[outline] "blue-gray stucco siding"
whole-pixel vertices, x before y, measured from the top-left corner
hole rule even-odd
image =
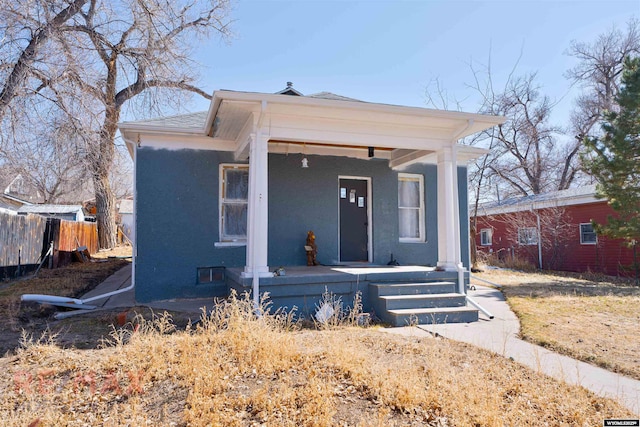
[[[245,247],[214,247],[219,240],[219,164],[234,163],[232,153],[198,150],[169,150],[140,147],[137,152],[136,181],[137,202],[136,206],[137,248],[135,275],[137,302],[148,302],[154,300],[225,295],[227,289],[224,284],[197,284],[197,267],[242,267],[245,263]],[[413,164],[401,172],[424,174],[426,241],[421,243],[400,243],[398,236],[398,172],[391,170],[386,160],[364,160],[341,157],[307,155],[310,168],[301,168],[301,155],[269,154],[269,230],[268,263],[271,268],[307,264],[304,246],[307,230],[313,230],[317,237],[319,263],[330,265],[338,262],[338,212],[339,176],[370,177],[372,197],[373,263],[386,265],[392,253],[399,264],[437,265],[437,173],[435,165]],[[460,216],[463,263],[468,266],[468,237],[466,168],[459,168]]]

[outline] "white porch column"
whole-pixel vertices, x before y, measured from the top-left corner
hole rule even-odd
[[[250,142],[249,161],[249,182],[247,232],[246,262],[243,276],[250,277],[257,275],[261,277],[270,276],[267,262],[268,251],[268,134],[259,127]]]
[[[455,147],[451,146],[446,146],[438,152],[437,167],[437,177],[438,181],[437,192],[438,208],[437,212],[438,226],[438,259],[437,266],[447,271],[456,271],[460,261],[459,205],[458,200],[457,175],[457,165]]]

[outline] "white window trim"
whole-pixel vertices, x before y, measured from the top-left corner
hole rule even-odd
[[[590,223],[581,223],[579,224],[580,244],[583,245],[596,245],[597,243],[597,235],[595,232],[595,230],[593,230],[593,232],[596,236],[596,240],[592,242],[585,242],[583,241],[583,237],[582,226],[585,225],[593,225]]]
[[[481,237],[481,246],[491,246],[492,244],[492,238],[493,230],[490,228],[484,228],[486,229],[481,229],[480,233]],[[488,243],[484,242],[482,237],[484,232],[488,237]]]
[[[538,234],[536,227],[519,227],[518,230],[517,240],[519,245],[524,246],[530,246],[537,245],[539,237]],[[535,240],[533,241],[528,241],[523,243],[520,238],[521,234],[521,230],[533,230],[534,232]]]
[[[246,236],[243,238],[238,238],[234,236],[225,236],[223,232],[224,227],[223,222],[223,206],[225,202],[224,193],[224,173],[225,169],[246,169],[248,172],[249,166],[248,164],[241,164],[221,163],[219,166],[219,210],[218,214],[219,230],[219,242],[214,243],[214,247],[233,247],[246,246]],[[248,197],[247,202],[248,204]]]
[[[424,180],[424,176],[421,174],[399,173],[398,178],[399,181],[403,179],[412,180],[418,180],[419,184],[419,237],[415,238],[405,237],[399,237],[399,242],[404,243],[422,243],[426,241],[425,230],[425,213]],[[402,207],[398,206],[398,213]],[[399,196],[398,198],[398,204],[399,205]]]

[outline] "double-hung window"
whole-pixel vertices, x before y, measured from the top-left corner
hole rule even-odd
[[[399,227],[399,240],[402,242],[425,242],[424,211],[424,180],[423,175],[400,173],[398,176],[398,205]]]
[[[492,229],[482,229],[481,232],[481,245],[484,246],[491,246],[492,244]]]
[[[219,217],[220,225],[220,240],[223,242],[241,242],[246,241],[247,233],[248,181],[249,183],[249,170],[248,165],[232,164],[220,164],[220,213]]]
[[[518,230],[518,243],[521,245],[534,245],[538,244],[538,235],[536,227],[519,227]]]
[[[593,245],[597,244],[597,236],[592,224],[590,223],[580,223],[580,243],[584,245],[588,245],[589,244]]]

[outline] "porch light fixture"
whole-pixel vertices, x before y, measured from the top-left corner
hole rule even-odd
[[[374,157],[374,147],[368,147],[368,157],[370,158]]]

